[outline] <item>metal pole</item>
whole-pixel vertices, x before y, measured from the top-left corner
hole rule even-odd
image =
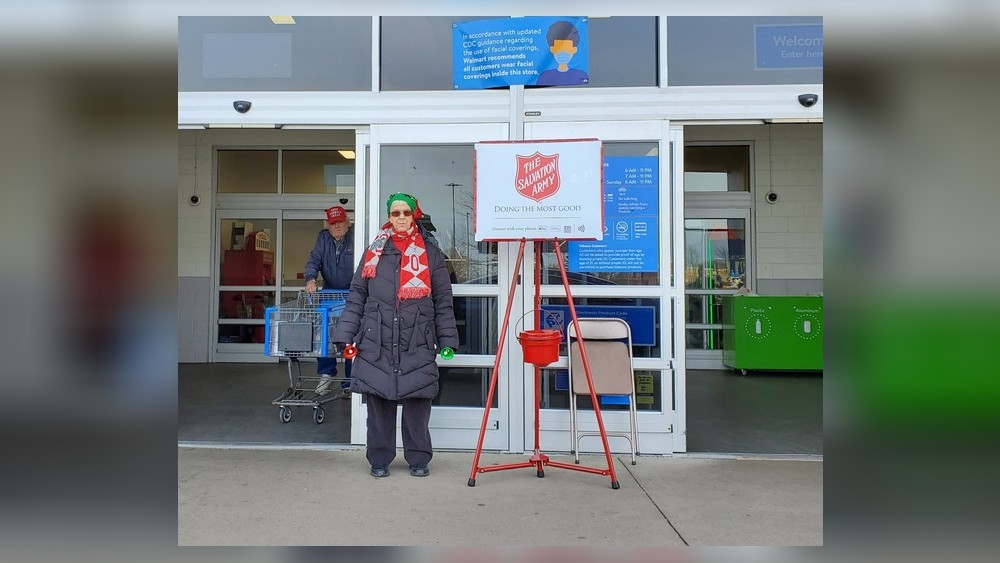
[[[463,186],[463,184],[452,182],[445,185],[450,187],[452,192],[452,219],[453,227],[451,235],[452,235],[453,251],[457,254],[457,244],[456,221],[456,205],[455,188]]]

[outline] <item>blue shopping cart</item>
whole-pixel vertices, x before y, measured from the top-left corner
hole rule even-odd
[[[320,375],[302,376],[299,360],[303,358],[336,357],[338,352],[330,339],[337,321],[345,309],[348,290],[324,290],[313,293],[300,291],[296,299],[265,309],[265,356],[286,358],[288,366],[289,387],[272,401],[272,405],[279,407],[279,419],[285,424],[291,420],[292,407],[311,407],[313,411],[313,421],[319,425],[326,419],[323,404],[338,397],[321,395],[315,391],[320,379]],[[341,382],[346,381],[346,377],[333,377],[332,381]]]

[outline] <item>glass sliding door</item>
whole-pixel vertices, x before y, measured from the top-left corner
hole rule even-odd
[[[511,274],[508,251],[495,243],[476,243],[473,230],[473,145],[480,140],[507,140],[507,124],[473,125],[389,125],[372,127],[372,187],[368,200],[368,227],[362,236],[367,243],[386,220],[385,202],[389,194],[401,191],[416,196],[424,215],[419,221],[430,235],[429,242],[438,246],[444,254],[451,279],[459,334],[459,347],[454,358],[446,361],[439,358],[440,392],[434,400],[430,426],[435,448],[472,449],[476,446],[494,360],[498,350],[498,332]],[[494,397],[483,448],[503,450],[508,449],[510,393],[506,360],[501,368],[497,391]]]
[[[218,211],[217,216],[216,277],[218,281],[214,295],[216,312],[214,361],[261,361],[263,355],[264,335],[264,309],[276,303],[278,266],[275,245],[278,234],[278,214],[274,212],[246,211]]]
[[[321,132],[296,130],[291,127],[286,131],[262,131],[255,142],[216,146],[213,152],[215,195],[213,261],[212,327],[210,360],[214,362],[267,362],[275,360],[264,355],[264,309],[292,299],[305,282],[300,277],[317,233],[324,225],[324,209],[335,204],[343,204],[353,218],[355,202],[355,183],[365,183],[364,153],[357,155],[358,140],[367,139],[367,131],[344,126],[337,129],[325,129]]]
[[[715,209],[707,210],[688,211],[684,224],[685,231],[684,284],[686,299],[686,342],[688,353],[688,365],[708,369],[722,369],[722,319],[721,314],[722,296],[733,294],[746,285],[749,278],[748,239],[749,209]]]
[[[678,210],[673,201],[672,178],[668,122],[659,121],[640,122],[525,123],[525,139],[599,138],[603,143],[605,233],[601,243],[563,242],[561,250],[567,265],[567,275],[578,317],[621,317],[629,323],[633,336],[633,364],[636,383],[640,452],[669,453],[675,451],[674,431],[680,398],[676,396],[674,318],[679,290],[673,287],[672,262],[673,244],[678,234]],[[570,451],[566,343],[562,343],[559,360],[541,371],[540,447],[544,451]],[[571,320],[553,243],[549,241],[542,246],[542,314],[549,324],[556,322],[563,331]],[[525,380],[523,449],[533,449],[534,414],[533,365],[522,365],[521,377]],[[608,432],[628,432],[628,410],[616,396],[601,398],[602,419]],[[581,432],[598,430],[590,399],[585,397],[579,403]],[[591,438],[580,441],[580,452],[603,452],[600,439]],[[525,284],[522,314],[531,314],[533,287]],[[628,442],[620,438],[608,439],[612,452],[628,452]],[[530,280],[533,257],[526,256],[526,276]]]

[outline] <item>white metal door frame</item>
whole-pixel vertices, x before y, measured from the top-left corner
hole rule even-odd
[[[673,452],[687,452],[686,439],[686,329],[684,281],[684,252],[683,223],[685,203],[685,196],[683,176],[684,148],[684,126],[672,125],[669,130],[669,143],[671,159],[670,174],[670,198],[675,226],[679,224],[680,236],[674,236],[671,254],[672,282],[669,291],[669,296],[673,318],[673,346],[674,354],[671,373],[673,377],[674,389],[674,426]]]

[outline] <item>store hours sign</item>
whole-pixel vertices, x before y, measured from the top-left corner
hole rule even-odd
[[[643,156],[639,157],[605,157],[604,162],[604,239],[596,242],[571,242],[568,246],[568,270],[574,272],[656,272],[659,268],[659,242],[661,229],[658,204],[659,194],[659,156]]]

